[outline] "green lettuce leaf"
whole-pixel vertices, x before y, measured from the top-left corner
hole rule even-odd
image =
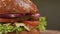
[[[39,30],[43,31],[47,28],[44,27],[47,26],[46,18],[44,17],[40,17],[39,20],[40,23],[39,24],[36,28]]]

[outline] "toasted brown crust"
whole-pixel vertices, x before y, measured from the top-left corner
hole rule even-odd
[[[38,12],[38,11],[35,5],[29,0],[25,1],[27,0],[0,0],[0,14],[13,13],[34,13]]]

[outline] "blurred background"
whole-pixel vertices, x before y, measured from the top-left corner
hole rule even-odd
[[[46,24],[48,24],[46,28],[52,30],[60,30],[60,0],[30,0],[32,1],[36,4],[39,10],[41,15],[43,16],[47,16],[46,17],[48,23]]]

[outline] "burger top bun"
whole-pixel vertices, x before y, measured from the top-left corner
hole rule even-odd
[[[34,4],[29,0],[0,0],[0,14],[7,14],[14,13],[12,14],[17,13],[34,13],[38,12],[38,10],[35,5],[36,4]]]

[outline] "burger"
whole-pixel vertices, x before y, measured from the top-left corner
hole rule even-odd
[[[0,34],[40,34],[40,30],[45,30],[46,23],[45,18],[46,17],[41,17],[41,15],[40,15],[38,10],[35,4],[29,0],[0,0]]]

